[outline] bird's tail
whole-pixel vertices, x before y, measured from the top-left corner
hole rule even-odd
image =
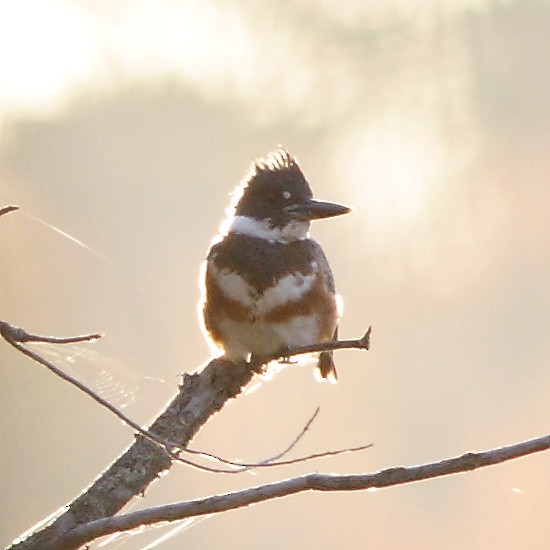
[[[336,383],[337,379],[337,374],[333,358],[333,351],[324,351],[319,354],[318,369],[321,381],[328,380],[329,382]]]

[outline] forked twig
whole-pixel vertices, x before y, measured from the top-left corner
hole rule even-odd
[[[291,443],[291,444],[281,452],[274,456],[259,462],[259,466],[275,465],[280,464],[279,460],[294,448],[297,443],[299,442],[309,429],[317,417],[320,411],[320,407],[317,406],[316,410],[305,425],[301,431]],[[242,463],[241,465],[248,468],[253,467],[252,464]],[[295,461],[300,461],[299,459],[295,459]],[[292,460],[291,463],[295,463]]]
[[[278,460],[292,450],[307,432],[318,415],[320,411],[320,407],[317,407],[314,413],[308,420],[300,432],[288,446],[282,451],[273,457],[253,463],[249,463],[238,461],[233,461],[221,458],[217,456],[207,452],[186,448],[185,451],[193,454],[215,460],[225,464],[239,468],[239,470],[231,470],[230,473],[239,473],[246,470],[267,465],[274,465],[274,461]],[[296,459],[297,462],[301,461],[300,459]]]
[[[310,418],[301,431],[294,439],[289,446],[275,456],[253,463],[222,460],[222,462],[239,468],[239,470],[233,470],[229,473],[240,473],[251,469],[277,466],[290,465],[315,459],[330,456],[334,456],[345,453],[362,451],[373,446],[373,443],[354,447],[346,448],[307,455],[287,460],[279,460],[284,456],[290,452],[302,438],[310,428],[320,411],[320,407],[317,407],[314,413]],[[219,460],[219,457],[198,451],[187,449],[186,450],[195,454],[200,454],[213,459]]]

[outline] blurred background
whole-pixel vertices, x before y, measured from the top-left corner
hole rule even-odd
[[[329,255],[345,305],[340,335],[356,338],[373,325],[371,352],[337,352],[338,385],[317,384],[309,367],[286,368],[228,406],[204,427],[192,446],[230,458],[257,460],[276,454],[293,439],[318,404],[321,415],[293,453],[297,455],[372,442],[375,446],[365,452],[238,476],[209,475],[177,465],[128,510],[243,488],[312,471],[350,473],[417,464],[508,444],[548,433],[550,416],[550,182],[550,3],[543,0],[434,0],[258,2],[215,0],[196,1],[23,0],[0,3],[0,206],[17,203],[22,209],[0,219],[0,317],[31,332],[59,335],[104,331],[102,341],[63,349],[45,346],[33,348],[100,390],[140,423],[152,419],[175,393],[181,372],[197,370],[209,357],[197,323],[198,269],[235,187],[252,161],[282,142],[296,156],[318,197],[355,206],[353,215],[314,224],[312,233]],[[543,548],[549,537],[550,460],[547,452],[476,472],[376,492],[304,494],[196,521],[160,543],[159,548],[465,548]],[[131,431],[82,394],[0,342],[0,419],[2,431],[0,541],[3,545],[71,499],[132,441]],[[168,533],[173,526],[114,541],[105,548],[143,548]]]

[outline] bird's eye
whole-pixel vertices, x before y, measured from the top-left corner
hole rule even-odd
[[[287,200],[291,198],[291,194],[290,192],[285,190],[284,192],[283,190],[283,196],[285,200]]]

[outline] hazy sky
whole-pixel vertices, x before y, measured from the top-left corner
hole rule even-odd
[[[248,460],[271,456],[289,443],[318,404],[322,413],[297,452],[304,453],[374,442],[368,452],[246,477],[207,476],[178,467],[152,487],[138,507],[232,490],[310,471],[361,472],[425,462],[515,442],[549,432],[550,286],[550,160],[550,4],[545,1],[318,1],[260,3],[249,1],[38,1],[0,2],[0,203],[22,207],[0,221],[0,317],[31,331],[58,335],[102,331],[106,338],[92,346],[62,352],[47,348],[44,352],[94,385],[108,380],[106,394],[142,423],[153,417],[175,391],[179,373],[197,368],[209,356],[196,319],[198,269],[234,188],[252,160],[282,142],[296,155],[317,196],[355,207],[352,215],[314,224],[312,234],[326,249],[345,303],[341,336],[356,337],[373,324],[373,349],[368,353],[337,353],[338,386],[318,385],[307,368],[287,368],[231,404],[199,433],[194,447]],[[159,547],[164,548],[353,548],[501,548],[542,547],[548,539],[549,458],[545,454],[475,473],[370,494],[303,495],[204,520]],[[83,396],[0,345],[1,422],[3,430],[0,537],[3,544],[71,499],[132,440],[129,431]],[[156,531],[127,541],[122,548],[139,548],[160,535]],[[90,248],[80,246],[35,218],[61,229]]]

